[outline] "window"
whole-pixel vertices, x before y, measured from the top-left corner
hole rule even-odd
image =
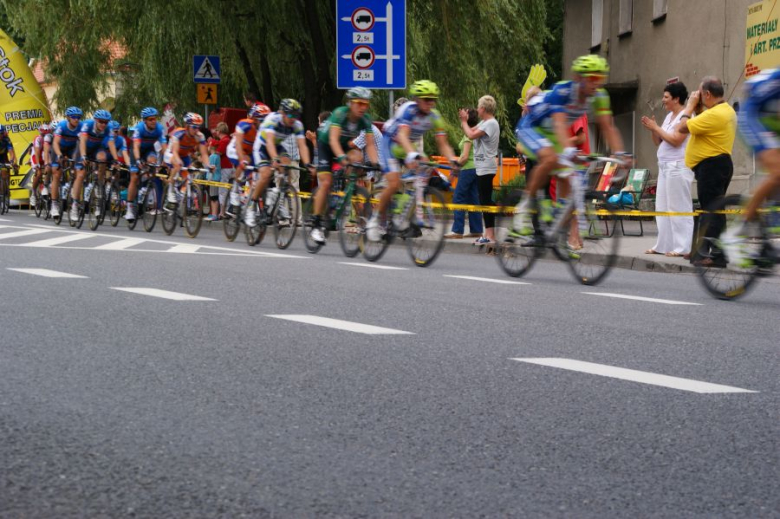
[[[667,12],[667,4],[668,0],[653,0],[653,15],[652,22],[659,22],[663,20],[666,16]]]
[[[619,26],[618,37],[632,33],[633,4],[633,0],[620,0],[619,21]]]
[[[603,15],[603,0],[592,0],[592,18],[591,41],[591,49],[594,49],[600,46],[602,39]]]

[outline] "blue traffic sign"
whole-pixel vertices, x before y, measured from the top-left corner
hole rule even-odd
[[[220,56],[213,56],[197,55],[193,57],[193,77],[194,83],[200,83],[219,84],[221,81]]]
[[[337,88],[344,89],[361,86],[371,89],[406,89],[406,0],[338,0],[336,8],[337,24]]]

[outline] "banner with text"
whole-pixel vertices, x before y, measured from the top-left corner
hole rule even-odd
[[[748,78],[766,69],[777,68],[780,64],[780,31],[778,31],[778,21],[780,17],[780,3],[776,0],[763,0],[748,6],[747,17],[745,54],[745,77]]]

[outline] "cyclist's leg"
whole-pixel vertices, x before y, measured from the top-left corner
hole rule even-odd
[[[77,206],[82,194],[84,181],[86,174],[84,159],[80,154],[80,150],[76,149],[73,170],[74,177],[71,189],[71,197],[73,202],[71,209],[73,219],[78,218],[78,211]]]
[[[319,226],[319,219],[325,213],[325,208],[332,185],[332,163],[335,158],[329,144],[325,144],[321,142],[317,141],[318,151],[317,177],[318,185],[318,190],[314,202],[313,214],[316,221],[315,228]]]
[[[762,168],[767,174],[767,176],[758,187],[755,191],[746,209],[745,216],[746,221],[752,221],[756,219],[760,206],[774,193],[780,190],[780,148],[766,149],[758,154],[757,158]]]
[[[181,157],[177,153],[170,156],[170,162],[167,163],[170,171],[167,181],[169,187],[168,191],[167,202],[173,204],[179,203],[175,188],[175,181],[179,176],[181,169],[185,164]]]

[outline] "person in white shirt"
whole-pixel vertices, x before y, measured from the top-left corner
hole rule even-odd
[[[651,137],[658,148],[657,155],[659,169],[656,196],[656,212],[692,212],[693,208],[692,203],[691,190],[694,174],[685,164],[685,149],[690,136],[676,131],[676,127],[680,122],[688,95],[688,91],[683,83],[678,82],[665,85],[662,103],[669,112],[660,127],[653,117],[642,116],[642,123],[651,133]],[[666,217],[656,217],[658,232],[656,244],[652,248],[647,250],[645,254],[664,254],[669,257],[680,257],[690,253],[693,230],[693,216],[680,216]]]

